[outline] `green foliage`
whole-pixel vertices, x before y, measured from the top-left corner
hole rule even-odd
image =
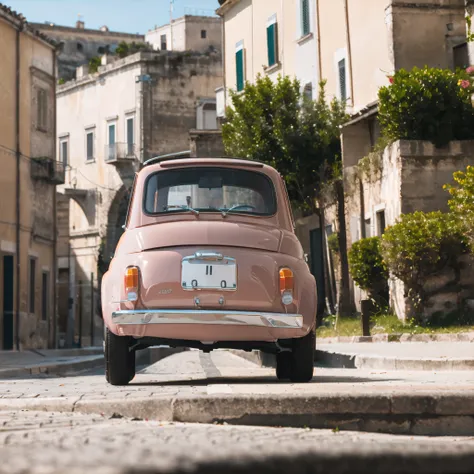
[[[457,221],[461,231],[467,238],[472,251],[474,252],[474,166],[468,166],[465,171],[456,171],[453,176],[455,183],[454,185],[448,184],[443,187],[452,195],[449,201],[449,206],[452,213],[455,217]]]
[[[121,58],[123,58],[141,51],[145,52],[154,50],[149,44],[145,43],[138,43],[134,42],[130,43],[123,41],[117,46],[115,53]]]
[[[462,80],[469,80],[466,71],[454,71],[425,67],[421,69],[415,67],[412,71],[399,70],[391,79],[392,84],[379,90],[379,118],[383,135],[392,140],[404,139],[411,140],[429,140],[438,147],[444,146],[452,140],[474,139],[474,113],[468,88],[460,85]]]
[[[100,65],[101,67],[101,58],[97,56],[92,58],[91,59],[89,62],[89,73],[93,74],[97,72],[99,67]]]
[[[377,237],[365,238],[353,243],[348,255],[351,276],[360,288],[371,293],[376,292],[381,287],[381,283],[385,285],[388,278],[388,273],[380,251],[381,238]]]
[[[318,101],[310,101],[302,94],[299,81],[280,76],[275,83],[268,77],[259,75],[254,84],[246,83],[243,93],[231,92],[232,105],[227,111],[227,122],[223,127],[223,138],[226,151],[231,156],[257,160],[275,167],[285,179],[291,201],[303,210],[314,210],[317,193],[321,184],[333,177],[334,170],[340,169],[335,165],[341,158],[339,126],[346,120],[344,105],[336,100],[327,105],[324,88],[326,83],[321,82]]]
[[[66,83],[66,80],[64,78],[60,78],[58,81],[58,85],[62,85]]]
[[[400,279],[407,287],[408,295],[412,301],[417,312],[421,311],[425,298],[423,287],[427,277],[439,271],[448,265],[455,267],[458,257],[466,251],[466,240],[458,224],[452,215],[438,212],[425,213],[420,211],[412,214],[402,215],[395,225],[387,228],[382,238],[382,256],[391,274]]]
[[[337,233],[332,233],[332,234],[328,236],[327,241],[329,249],[335,254],[337,255],[340,253],[339,242],[339,234]]]

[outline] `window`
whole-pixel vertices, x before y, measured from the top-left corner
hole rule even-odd
[[[275,189],[270,179],[263,174],[258,172],[236,169],[205,167],[199,167],[191,169],[169,170],[163,171],[150,175],[145,184],[144,203],[145,211],[150,214],[160,214],[172,212],[187,212],[190,207],[203,213],[207,212],[220,213],[224,212],[260,216],[266,216],[273,215],[276,211]]]
[[[301,0],[301,28],[302,34],[301,36],[303,37],[307,35],[311,32],[310,23],[310,9],[309,0]]]
[[[206,39],[207,37],[207,30],[201,30],[201,39]]]
[[[127,148],[127,155],[130,156],[134,155],[134,144],[135,146],[134,139],[134,117],[129,117],[126,121],[126,126]]]
[[[48,98],[47,91],[43,89],[37,89],[37,128],[43,130],[47,130],[48,126]]]
[[[42,320],[47,322],[49,310],[49,286],[48,282],[49,280],[49,276],[47,272],[43,272],[42,275],[42,305],[41,312]]]
[[[84,48],[82,44],[81,43],[77,43],[76,47],[78,52],[83,52]]]
[[[116,158],[116,125],[117,124],[113,123],[108,125],[108,160],[111,160]]]
[[[305,85],[303,93],[305,98],[308,100],[312,101],[313,99],[313,90],[312,85],[313,84],[309,83]]]
[[[34,258],[30,258],[29,263],[29,313],[34,315],[35,311],[35,285],[36,261]]]
[[[99,55],[104,55],[105,53],[105,47],[101,46],[100,46],[97,51]]]
[[[64,166],[65,168],[68,164],[68,140],[61,140],[60,143],[60,159]]]
[[[385,212],[386,211],[382,210],[376,212],[377,236],[382,236],[384,232],[386,227],[385,218]]]
[[[87,161],[90,161],[94,159],[94,131],[90,131],[86,133],[86,153]]]
[[[161,50],[167,50],[167,39],[166,34],[162,35],[161,35],[160,39],[161,45]]]
[[[244,55],[243,41],[236,44],[236,85],[237,91],[241,91],[244,89],[245,81]]]
[[[370,218],[364,220],[364,224],[365,236],[366,238],[371,237],[371,220]]]
[[[346,61],[345,59],[341,59],[338,63],[339,86],[340,92],[340,97],[341,101],[346,101],[347,99],[346,77]]]
[[[465,68],[469,65],[468,50],[467,43],[463,43],[463,44],[458,45],[453,48],[453,55],[454,69],[459,68]]]
[[[269,20],[267,26],[267,41],[268,63],[269,68],[274,65],[278,62],[278,37],[276,15],[273,15]]]

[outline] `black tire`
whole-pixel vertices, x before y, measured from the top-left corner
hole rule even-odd
[[[306,383],[311,381],[313,377],[314,367],[315,345],[315,331],[313,328],[309,334],[302,338],[294,339],[291,355],[290,380],[295,383]]]
[[[118,336],[113,333],[107,328],[105,328],[105,348],[106,379],[111,385],[120,386],[126,385],[135,377],[135,351],[130,351],[130,337],[124,336]]]
[[[291,372],[291,356],[292,356],[291,352],[281,352],[276,355],[276,375],[279,380],[289,380]]]

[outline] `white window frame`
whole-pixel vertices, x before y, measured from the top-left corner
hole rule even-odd
[[[347,52],[347,48],[340,48],[335,52],[334,57],[334,67],[336,75],[337,87],[337,93],[336,95],[339,100],[341,100],[341,87],[339,71],[339,64],[341,60],[345,60],[346,74],[345,82],[346,96],[346,103],[350,105],[352,98],[352,91],[350,87],[349,74],[349,65]]]
[[[85,128],[85,152],[86,162],[94,162],[96,158],[96,153],[95,132],[95,127]],[[90,158],[88,155],[88,136],[92,134],[92,155]]]
[[[127,154],[129,154],[128,151],[128,145],[129,147],[128,138],[128,124],[129,120],[133,120],[133,128],[132,126],[133,134],[133,140],[132,145],[134,151],[136,148],[136,117],[135,113],[130,113],[125,116],[125,125],[124,134],[125,138],[124,142],[127,150]]]
[[[70,153],[69,140],[69,136],[65,137],[63,137],[59,139],[59,152],[60,162],[64,164],[65,167],[70,164]],[[66,162],[64,162],[63,149],[63,144],[66,144],[67,152],[67,158]]]
[[[303,10],[302,6],[303,0],[299,0],[297,3],[298,13],[297,18],[298,22],[298,26],[297,30],[298,34],[298,39],[304,38],[313,34],[314,33],[313,12],[313,0],[308,0],[309,12],[309,32],[305,34],[303,30]]]

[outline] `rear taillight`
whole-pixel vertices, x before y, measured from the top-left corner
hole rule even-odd
[[[282,268],[279,272],[280,288],[282,299],[283,304],[288,305],[292,304],[293,302],[294,277],[292,270],[288,268]]]
[[[125,273],[124,282],[126,299],[129,301],[137,301],[138,297],[139,285],[139,271],[138,267],[133,266],[127,268]]]

